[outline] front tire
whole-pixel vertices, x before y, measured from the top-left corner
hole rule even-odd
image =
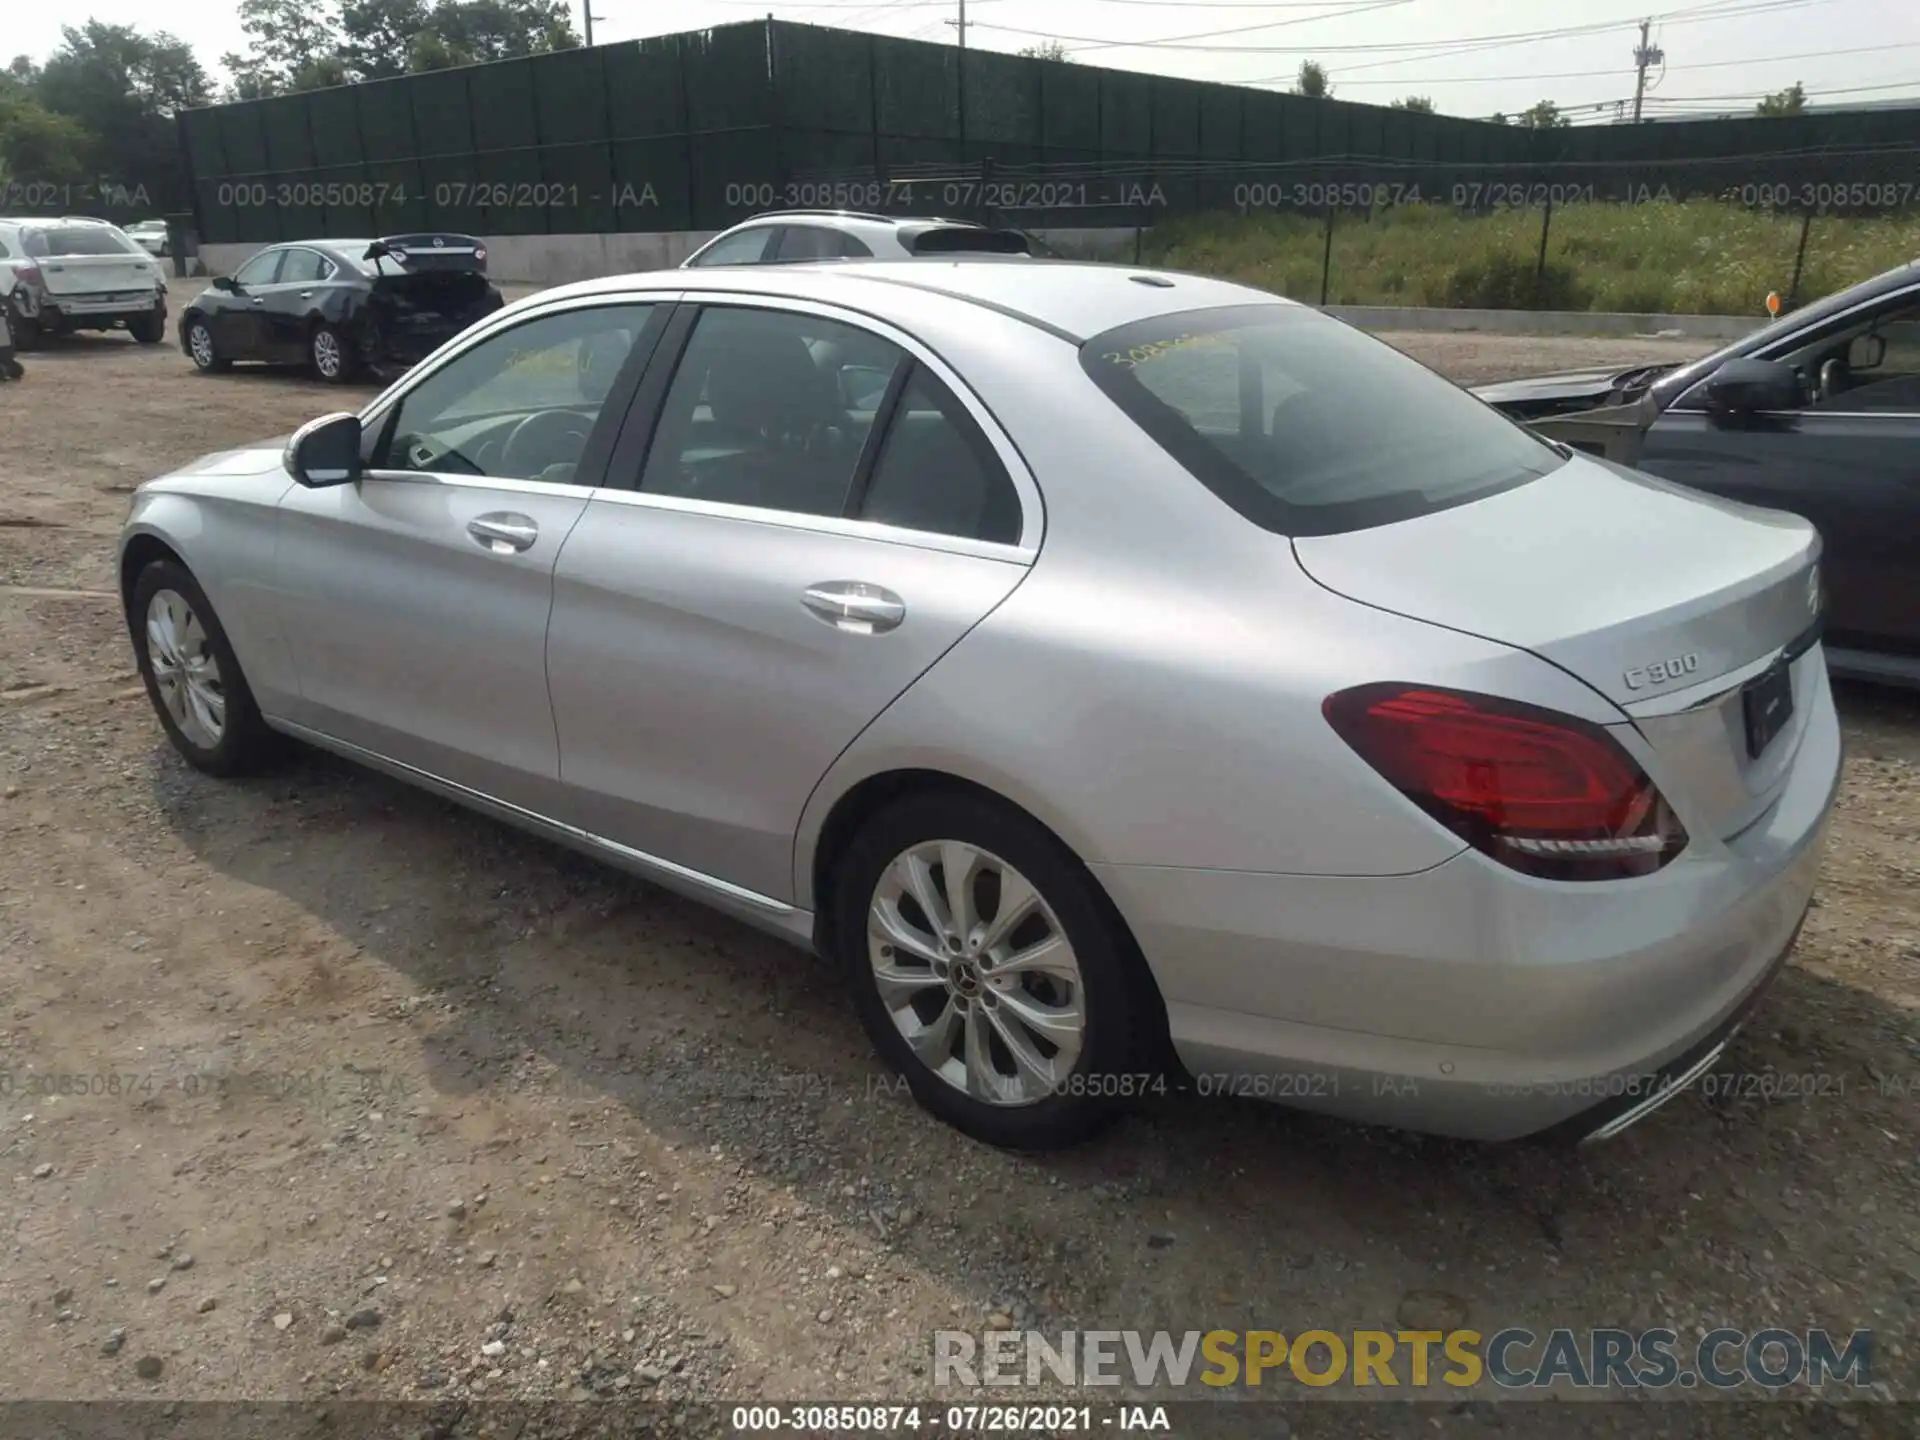
[[[155,560],[140,573],[131,596],[129,620],[138,666],[150,700],[171,743],[190,764],[206,773],[226,778],[264,769],[283,749],[280,737],[265,725],[229,641],[205,594],[190,572],[172,560]]]
[[[906,797],[875,815],[855,837],[837,870],[832,936],[869,1037],[925,1109],[976,1139],[1013,1150],[1051,1150],[1090,1138],[1129,1099],[1153,1089],[1145,1028],[1153,1014],[1121,933],[1084,865],[1035,821],[986,797],[938,792]]]
[[[346,383],[353,378],[355,369],[351,349],[344,333],[329,323],[321,322],[314,326],[309,342],[309,360],[314,373],[324,382],[334,384]]]
[[[221,357],[216,348],[212,331],[204,319],[196,317],[188,322],[185,339],[189,356],[202,373],[221,373],[231,369],[231,360]]]

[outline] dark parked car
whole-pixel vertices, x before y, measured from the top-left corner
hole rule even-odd
[[[1547,436],[1698,490],[1813,520],[1824,540],[1827,654],[1834,673],[1920,686],[1920,262],[1914,262],[1815,302],[1693,363],[1544,377],[1478,387],[1474,393]]]
[[[222,371],[236,361],[306,365],[328,382],[345,382],[364,374],[383,381],[393,379],[476,321],[502,307],[504,298],[485,276],[486,247],[472,236],[421,234],[369,240],[315,240],[274,244],[249,259],[232,277],[218,277],[183,312],[180,323],[181,347],[202,371]]]

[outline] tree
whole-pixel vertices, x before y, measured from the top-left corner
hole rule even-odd
[[[255,98],[294,90],[297,78],[310,74],[324,58],[338,54],[340,40],[333,17],[310,0],[240,0],[237,10],[242,29],[250,39],[246,54],[228,53],[220,63],[233,74],[233,98]]]
[[[431,19],[428,0],[344,0],[340,7],[338,26],[341,36],[337,51],[352,80],[369,80],[395,77],[407,73],[416,37],[430,29]]]
[[[1560,112],[1554,101],[1542,100],[1517,116],[1518,124],[1524,127],[1541,129],[1566,128],[1571,124],[1570,120]]]
[[[1310,98],[1331,98],[1332,88],[1328,81],[1325,69],[1316,62],[1309,60],[1301,62],[1295,87],[1295,93]]]
[[[1802,82],[1795,81],[1792,85],[1761,100],[1756,107],[1756,114],[1765,117],[1798,115],[1806,111],[1807,99]]]
[[[1488,117],[1488,122],[1493,124],[1502,125],[1506,125],[1510,123],[1507,115],[1503,112],[1496,112]]]
[[[85,156],[92,138],[83,127],[70,118],[44,108],[25,87],[16,83],[9,76],[0,81],[0,189],[15,183],[31,188],[38,185],[69,186],[81,183],[88,172]]]
[[[125,193],[129,205],[146,210],[178,207],[186,198],[173,117],[178,110],[208,103],[211,85],[188,45],[163,32],[147,36],[133,28],[90,21],[82,28],[64,28],[62,45],[34,78],[31,95],[46,110],[67,119],[79,130],[78,155],[88,178],[98,184],[102,203],[115,191]]]
[[[1414,95],[1410,95],[1393,101],[1390,108],[1413,113],[1431,115],[1435,113],[1433,102],[1429,97]]]
[[[1062,42],[1058,40],[1049,40],[1044,42],[1019,48],[1017,54],[1024,57],[1063,62],[1069,58]]]
[[[458,63],[476,63],[577,48],[581,43],[571,24],[569,7],[561,0],[440,0],[431,13],[431,29]]]

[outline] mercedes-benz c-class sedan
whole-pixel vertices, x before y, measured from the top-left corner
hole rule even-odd
[[[1821,652],[1817,532],[1801,518],[1710,500],[1548,442],[1383,344],[1310,308],[1217,280],[1115,267],[924,261],[627,275],[547,290],[483,319],[357,413],[318,417],[286,442],[213,455],[140,488],[119,551],[130,638],[163,728],[189,763],[223,777],[268,763],[289,737],[329,749],[576,847],[815,949],[842,967],[871,1040],[927,1109],[990,1143],[1038,1148],[1080,1138],[1131,1097],[1175,1090],[1261,1097],[1354,1118],[1479,1139],[1609,1135],[1659,1105],[1714,1059],[1788,955],[1807,907],[1840,766],[1840,736]]]

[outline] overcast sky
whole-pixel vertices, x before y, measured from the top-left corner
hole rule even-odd
[[[1081,62],[1285,89],[1303,58],[1325,65],[1338,97],[1383,104],[1408,93],[1428,95],[1443,112],[1476,116],[1521,109],[1549,97],[1566,109],[1604,105],[1632,97],[1638,22],[1650,13],[1666,65],[1650,74],[1650,114],[1750,110],[1753,97],[1801,80],[1814,103],[1920,99],[1920,7],[1911,0],[1669,0],[1664,11],[1637,10],[1624,0],[1588,0],[1582,7],[1545,5],[1533,0],[1219,0],[966,0],[970,46],[1007,51],[1058,37]],[[952,40],[956,0],[830,0],[770,7],[765,0],[595,0],[595,39],[603,43],[777,14],[780,18],[913,38]],[[60,44],[60,28],[93,19],[170,31],[189,42],[217,77],[219,55],[244,45],[231,0],[35,0],[12,4],[3,44],[42,59]]]

